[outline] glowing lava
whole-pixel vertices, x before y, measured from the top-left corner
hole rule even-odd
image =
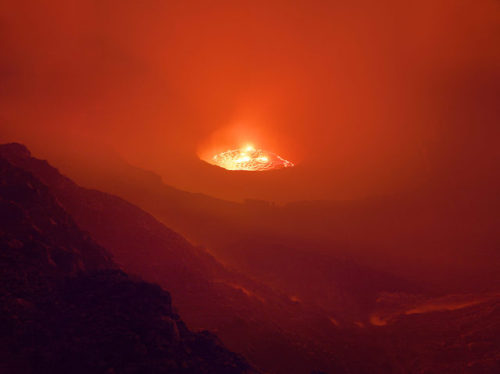
[[[240,149],[226,151],[213,156],[210,162],[214,165],[221,167],[228,170],[262,171],[284,168],[295,166],[292,162],[284,159],[277,154],[259,149],[256,149],[252,146],[247,146]]]

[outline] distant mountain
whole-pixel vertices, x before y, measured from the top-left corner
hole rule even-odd
[[[22,170],[0,157],[0,332],[0,373],[229,373],[247,373],[253,371],[242,358],[224,348],[215,336],[207,332],[191,333],[173,309],[169,294],[156,285],[132,278],[116,268],[108,252],[80,230],[71,217],[52,195],[48,188],[29,172]]]
[[[58,165],[62,165],[65,173],[82,185],[108,192],[121,197],[140,207],[194,243],[205,246],[223,262],[290,294],[332,307],[338,305],[339,299],[352,305],[359,304],[358,318],[379,292],[387,291],[420,292],[439,294],[499,290],[500,238],[497,233],[500,217],[496,213],[500,207],[499,195],[486,191],[475,191],[469,185],[440,184],[428,184],[412,191],[388,196],[377,196],[355,201],[304,201],[280,205],[252,200],[240,203],[221,200],[206,195],[186,192],[170,186],[155,174],[130,165],[119,157],[102,151],[98,157],[60,157]],[[357,299],[345,300],[347,296],[358,295]],[[286,253],[287,263],[283,264],[282,253]]]
[[[284,206],[278,206],[264,201],[248,200],[243,203],[225,201],[201,194],[185,192],[165,184],[158,175],[130,165],[117,157],[103,154],[101,163],[94,158],[66,161],[64,169],[73,176],[80,184],[119,196],[145,210],[167,226],[186,237],[193,243],[206,247],[218,260],[242,273],[260,281],[277,290],[302,301],[320,305],[351,323],[369,316],[369,309],[380,292],[415,292],[431,288],[426,284],[409,281],[403,276],[394,276],[388,271],[376,269],[380,263],[366,261],[366,255],[359,262],[355,256],[360,250],[365,254],[373,254],[377,251],[366,243],[362,233],[356,233],[347,227],[354,213],[358,214],[359,209],[348,204],[316,203],[291,204]]]

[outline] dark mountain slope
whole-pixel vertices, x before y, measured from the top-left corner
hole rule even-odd
[[[76,176],[84,185],[114,194],[123,198],[150,213],[167,226],[180,233],[194,243],[208,248],[219,260],[244,274],[260,281],[275,289],[306,302],[317,304],[351,323],[367,317],[370,308],[379,292],[411,292],[420,291],[425,286],[418,286],[402,277],[396,277],[385,271],[377,270],[369,264],[362,265],[352,258],[363,234],[344,229],[345,224],[337,226],[338,221],[342,223],[349,214],[342,211],[332,219],[328,212],[315,207],[311,210],[276,206],[264,202],[250,201],[243,203],[224,201],[201,194],[189,193],[164,184],[159,176],[128,164],[122,160],[108,155],[102,156],[103,163],[83,160],[75,166],[67,164],[66,170]],[[322,235],[318,235],[318,227],[329,234],[329,240]],[[368,253],[376,252],[366,243],[362,248]],[[114,161],[111,166],[106,163],[111,157]]]
[[[422,372],[437,374],[452,372],[489,374],[497,372],[495,364],[500,348],[493,337],[498,335],[498,297],[485,302],[482,294],[471,294],[471,299],[481,301],[471,306],[461,305],[463,297],[459,295],[444,299],[433,298],[431,294],[411,295],[401,292],[378,298],[364,310],[366,320],[355,319],[356,313],[345,321],[331,310],[327,312],[316,305],[309,305],[297,297],[289,300],[242,276],[229,271],[202,250],[194,247],[136,207],[116,197],[78,187],[45,162],[32,158],[26,149],[18,145],[0,147],[14,162],[42,177],[64,207],[78,218],[78,223],[87,230],[126,264],[147,279],[157,279],[169,289],[175,290],[174,298],[183,316],[188,316],[189,325],[216,327],[222,339],[246,354],[271,372],[284,373],[306,373],[313,368],[322,368],[326,373],[372,374],[379,373],[412,374]],[[303,241],[295,241],[293,247],[302,248],[304,255],[290,257],[286,247],[282,247],[273,261],[285,268],[291,268],[296,275],[296,287],[302,287],[304,294],[324,295],[313,287],[304,273],[300,273],[300,265],[321,270],[314,277],[320,279],[335,269],[334,277],[343,281],[341,285],[348,297],[359,298],[347,293],[363,290],[364,284],[376,282],[375,287],[368,287],[367,295],[383,283],[363,272],[360,266],[355,273],[349,261],[330,264],[327,258],[321,264],[305,257],[306,246]],[[248,231],[246,244],[264,257],[269,247],[259,241],[270,237],[253,237]],[[341,302],[344,310],[359,310],[359,304],[353,306],[333,296],[330,302]],[[247,208],[256,212],[273,211],[273,207],[252,205]],[[267,274],[279,282],[281,277],[269,267]],[[443,311],[432,311],[443,307],[443,299],[449,304]],[[460,361],[453,356],[453,352],[461,352]],[[160,209],[167,209],[170,205],[165,201]],[[371,314],[374,309],[380,314]],[[207,221],[206,226],[215,224]]]
[[[133,279],[115,268],[108,253],[80,230],[66,212],[52,196],[47,187],[29,173],[13,166],[0,157],[0,332],[0,369],[2,373],[225,373],[241,373],[250,371],[249,366],[238,356],[228,351],[210,333],[194,333],[188,330],[177,314],[173,311],[169,294],[156,285]]]
[[[99,157],[60,157],[60,162],[66,173],[80,184],[115,194],[137,205],[193,242],[207,247],[221,261],[288,293],[330,308],[343,304],[357,307],[355,319],[360,318],[381,291],[414,292],[440,294],[499,290],[500,245],[498,233],[500,200],[490,184],[488,191],[472,190],[466,185],[429,183],[415,190],[389,196],[373,197],[356,201],[306,201],[277,206],[263,202],[251,201],[240,203],[225,201],[201,194],[189,193],[172,187],[163,182],[159,176],[128,164],[116,156],[110,156],[109,150],[100,152]],[[287,254],[287,266],[283,266],[283,253]]]
[[[214,330],[232,350],[242,353],[261,367],[280,373],[303,373],[312,368],[330,365],[334,355],[330,352],[323,354],[324,339],[331,346],[341,345],[336,327],[329,320],[331,314],[293,300],[239,274],[228,270],[202,249],[194,247],[183,238],[140,209],[120,198],[94,190],[81,188],[44,161],[33,158],[25,147],[18,144],[0,146],[0,154],[16,165],[34,174],[47,184],[58,200],[75,219],[80,227],[86,230],[101,244],[110,250],[122,268],[147,280],[157,282],[171,293],[181,314],[191,327]],[[338,357],[335,361],[349,359]]]

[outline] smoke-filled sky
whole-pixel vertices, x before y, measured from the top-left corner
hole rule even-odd
[[[417,188],[430,179],[470,185],[489,177],[499,159],[495,148],[500,117],[500,2],[496,0],[346,1],[264,1],[56,0],[45,2],[17,0],[0,2],[0,141],[23,141],[42,156],[57,158],[69,149],[91,154],[100,147],[115,151],[129,162],[161,174],[167,183],[192,191],[199,191],[227,198],[259,197],[277,200],[351,198]],[[286,174],[251,175],[217,170],[198,160],[199,155],[238,146],[247,141],[279,154],[298,164]]]

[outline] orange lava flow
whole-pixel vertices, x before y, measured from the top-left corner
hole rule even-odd
[[[285,168],[295,166],[292,162],[286,160],[274,153],[255,148],[251,146],[248,146],[243,148],[234,150],[230,150],[214,155],[210,161],[212,164],[228,170],[262,171]]]

